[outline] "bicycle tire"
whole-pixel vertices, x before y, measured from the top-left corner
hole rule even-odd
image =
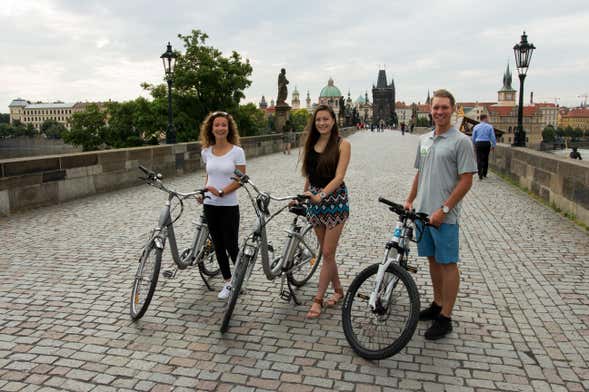
[[[225,333],[228,329],[230,320],[232,316],[238,298],[240,294],[242,285],[246,274],[247,268],[250,262],[250,257],[244,255],[240,252],[241,256],[236,265],[234,273],[232,277],[232,286],[231,293],[228,300],[227,308],[224,315],[221,326],[220,331],[221,333]]]
[[[387,271],[399,280],[393,294],[403,294],[407,296],[406,303],[400,303],[403,301],[395,301],[394,309],[402,309],[405,314],[406,319],[401,328],[396,328],[395,334],[396,338],[389,339],[380,346],[376,344],[377,348],[368,347],[372,336],[380,337],[378,333],[370,333],[365,337],[359,335],[360,329],[354,328],[353,321],[358,320],[360,324],[373,324],[377,326],[373,330],[378,329],[380,322],[375,313],[370,308],[367,300],[374,287],[374,279],[370,279],[377,274],[379,264],[373,264],[365,269],[354,279],[345,296],[342,308],[342,323],[345,337],[354,351],[363,358],[370,360],[379,360],[393,356],[405,347],[412,337],[416,329],[419,315],[420,303],[418,290],[414,280],[407,271],[397,264],[391,264]],[[355,298],[364,299],[359,308],[360,315],[355,314],[354,302]],[[391,317],[392,304],[385,316],[385,323]],[[366,283],[363,297],[358,295],[362,287]],[[398,285],[403,282],[404,291]],[[364,343],[363,338],[367,338],[369,343]]]
[[[203,251],[197,263],[199,269],[205,276],[214,277],[220,273],[220,268],[216,260],[216,256],[214,248],[210,234],[209,234],[203,246]]]
[[[303,230],[303,238],[306,238],[310,233],[313,237],[313,240],[316,241],[316,254],[318,255],[315,259],[311,264],[311,259],[303,263],[301,268],[297,270],[300,271],[309,263],[311,265],[308,271],[301,276],[296,275],[292,270],[287,274],[287,278],[291,284],[296,287],[300,287],[307,283],[308,281],[313,275],[317,269],[321,261],[322,257],[320,246],[320,244],[316,237],[315,233],[312,226],[309,223]],[[301,248],[298,249],[295,257],[300,256]],[[305,241],[308,243],[310,241]]]
[[[162,256],[162,249],[157,248],[153,240],[150,245],[145,249],[141,257],[131,292],[130,311],[130,315],[133,320],[138,320],[144,315],[148,308],[155,292],[160,272]],[[143,288],[140,288],[143,277],[147,274],[151,275],[150,279],[147,283],[147,292],[143,301],[140,305],[139,303],[142,295]],[[147,268],[153,259],[153,268],[150,272]]]

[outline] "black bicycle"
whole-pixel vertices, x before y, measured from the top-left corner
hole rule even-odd
[[[378,201],[386,204],[390,210],[399,216],[391,240],[386,243],[383,261],[379,264],[373,264],[362,271],[352,282],[345,296],[342,311],[342,321],[345,337],[354,351],[362,357],[371,360],[384,359],[397,353],[410,341],[417,327],[420,307],[419,293],[414,280],[408,272],[417,272],[416,268],[408,265],[409,245],[413,238],[415,221],[421,221],[425,225],[428,221],[428,215],[406,210],[400,205],[380,197]],[[421,230],[417,227],[417,241],[421,235]]]

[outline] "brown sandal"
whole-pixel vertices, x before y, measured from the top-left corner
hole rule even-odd
[[[343,288],[339,288],[341,289],[336,289],[334,294],[331,298],[326,301],[326,307],[327,307],[331,308],[336,306],[338,302],[342,300],[344,296],[344,293]]]
[[[318,318],[321,314],[321,310],[317,311],[312,309],[314,308],[312,307],[311,307],[306,316],[307,319],[313,319]],[[324,305],[324,303],[323,298],[318,298],[317,297],[313,298],[313,304],[319,304],[320,306],[320,310]]]

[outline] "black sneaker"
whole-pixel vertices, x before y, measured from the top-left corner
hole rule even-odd
[[[435,340],[440,339],[444,337],[452,331],[452,322],[451,318],[446,317],[440,314],[434,321],[431,327],[426,331],[424,335],[425,339],[430,340]]]
[[[427,308],[420,311],[419,316],[419,320],[422,321],[433,320],[437,318],[437,317],[440,313],[442,308],[437,304],[433,301],[430,306]]]

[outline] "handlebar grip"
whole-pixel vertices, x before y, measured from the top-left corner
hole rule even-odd
[[[299,194],[296,196],[296,200],[302,201],[305,200],[309,200],[311,196],[303,194]]]
[[[234,172],[235,175],[241,178],[242,177],[244,176],[244,172],[243,174],[239,169],[235,169]]]
[[[398,204],[388,200],[382,197],[380,197],[379,196],[378,201],[391,207],[396,208],[403,207]]]

